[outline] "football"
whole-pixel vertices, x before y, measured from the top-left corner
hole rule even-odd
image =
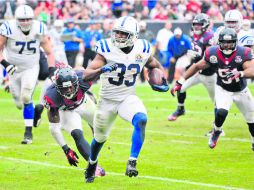
[[[148,81],[150,85],[162,85],[163,81],[162,79],[164,76],[164,75],[163,71],[159,70],[161,69],[155,68],[151,70],[149,70],[148,75]]]

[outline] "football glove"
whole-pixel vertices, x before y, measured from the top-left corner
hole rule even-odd
[[[101,71],[102,73],[115,71],[118,67],[118,65],[116,64],[112,64],[114,65],[104,65],[101,69]]]
[[[163,76],[162,81],[163,81],[162,85],[151,85],[151,86],[154,91],[163,92],[167,92],[169,89],[169,87],[165,78]]]
[[[233,70],[229,70],[226,74],[226,78],[229,80],[234,80],[235,79],[244,77],[244,75],[243,71]]]
[[[67,158],[70,165],[72,166],[72,165],[77,167],[77,163],[79,163],[78,160],[79,158],[75,151],[71,150],[73,149],[67,148],[68,149],[64,150],[65,153]]]
[[[175,96],[175,92],[180,91],[182,87],[183,82],[184,84],[185,79],[182,78],[182,79],[176,81],[175,85],[171,90],[172,97],[173,96]]]

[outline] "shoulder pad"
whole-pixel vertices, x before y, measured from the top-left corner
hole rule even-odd
[[[12,30],[9,22],[7,21],[5,21],[0,27],[0,35],[8,37],[12,34]]]
[[[100,54],[102,54],[102,55],[106,53],[111,52],[110,48],[111,49],[112,48],[111,45],[110,39],[104,39],[97,41],[95,48],[95,51]]]

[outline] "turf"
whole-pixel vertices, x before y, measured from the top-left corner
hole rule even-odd
[[[126,163],[129,156],[132,128],[130,124],[118,118],[114,126],[109,139],[101,150],[99,161],[101,166],[105,169],[107,174],[105,177],[97,178],[93,184],[84,184],[84,169],[87,163],[80,157],[79,168],[69,166],[63,152],[51,137],[45,111],[43,115],[43,120],[40,126],[34,130],[34,141],[32,145],[21,145],[24,129],[22,117],[22,112],[16,109],[10,95],[0,89],[0,124],[1,128],[0,139],[0,189],[16,190],[29,189],[92,189],[127,190],[184,189],[254,189],[254,172],[253,167],[254,153],[251,149],[250,137],[247,126],[240,112],[233,106],[224,125],[226,136],[221,137],[216,148],[212,150],[207,146],[208,138],[203,135],[210,130],[213,122],[213,104],[210,100],[206,91],[200,84],[188,91],[186,103],[186,115],[173,122],[167,121],[167,116],[176,109],[176,98],[171,97],[170,93],[160,93],[152,91],[148,84],[138,86],[137,91],[138,96],[143,100],[148,112],[148,121],[145,142],[138,161],[139,176],[135,179],[124,176]],[[92,135],[87,124],[83,121],[85,136],[91,143]],[[71,137],[65,134],[68,144],[78,152]],[[35,90],[35,103],[38,102],[40,89]],[[93,85],[93,93],[98,94],[99,85]],[[253,83],[250,87],[254,93]]]

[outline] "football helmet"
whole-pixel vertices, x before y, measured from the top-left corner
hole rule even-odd
[[[15,17],[17,25],[21,30],[21,31],[26,32],[30,31],[30,30],[32,26],[34,15],[33,9],[29,6],[27,5],[21,5],[16,9],[15,13]]]
[[[238,10],[234,9],[235,10],[230,10],[226,12],[224,20],[225,24],[224,22],[225,27],[232,28],[236,30],[238,32],[241,28],[243,20],[243,16],[242,15]]]
[[[74,98],[77,94],[79,83],[78,77],[75,71],[68,67],[64,67],[66,68],[61,68],[56,71],[55,78],[54,82],[57,90],[60,95],[68,99],[70,99]]]
[[[113,27],[111,37],[111,41],[113,45],[119,48],[131,47],[138,38],[139,30],[139,25],[135,18],[128,16],[124,16],[126,17],[121,17],[117,19]]]
[[[192,29],[194,34],[199,35],[205,32],[209,26],[210,24],[210,18],[207,14],[201,13],[199,14],[197,14],[194,18],[192,22]]]
[[[218,42],[219,42],[220,50],[221,52],[222,50],[223,54],[228,55],[232,54],[236,49],[237,43],[237,34],[235,30],[231,28],[225,28],[220,32]]]

